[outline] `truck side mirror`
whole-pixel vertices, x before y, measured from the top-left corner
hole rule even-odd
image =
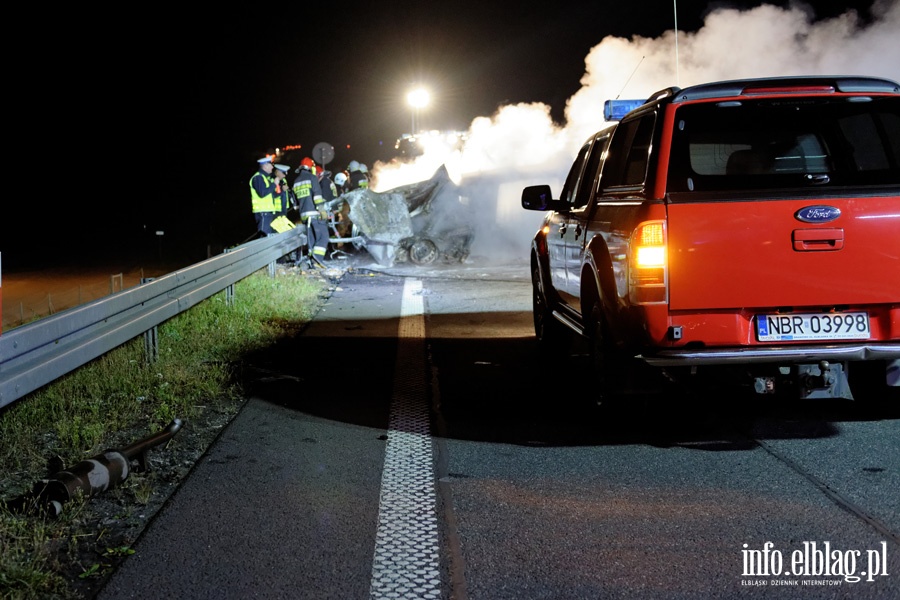
[[[553,200],[550,185],[537,185],[535,186],[529,186],[523,189],[521,200],[522,208],[529,210],[542,211],[557,210],[559,204],[559,200]]]

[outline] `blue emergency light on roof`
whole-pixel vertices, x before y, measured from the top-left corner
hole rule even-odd
[[[607,121],[616,121],[620,120],[629,112],[644,104],[646,100],[640,99],[630,99],[622,100],[617,99],[604,101],[604,119]]]

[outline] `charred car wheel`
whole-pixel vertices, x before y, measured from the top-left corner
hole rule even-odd
[[[438,257],[438,249],[434,242],[426,238],[419,238],[410,245],[408,250],[409,258],[412,262],[418,265],[429,264],[433,262]]]

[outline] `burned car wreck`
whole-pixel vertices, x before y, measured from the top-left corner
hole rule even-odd
[[[368,189],[359,189],[344,194],[326,205],[332,217],[330,243],[338,248],[333,253],[342,252],[341,248],[349,244],[358,250],[365,249],[379,265],[389,267],[397,263],[411,262],[418,265],[426,265],[436,261],[463,262],[468,257],[474,234],[469,209],[461,202],[458,188],[451,180],[445,167],[441,166],[430,179],[379,193]],[[351,227],[339,227],[335,216],[342,214],[351,223]],[[341,235],[349,230],[350,236]],[[342,210],[344,203],[349,209]]]

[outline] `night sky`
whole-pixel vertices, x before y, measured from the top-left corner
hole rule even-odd
[[[165,251],[193,262],[248,238],[254,233],[247,182],[256,168],[256,158],[278,146],[331,143],[336,152],[331,168],[343,168],[351,158],[369,164],[392,158],[395,139],[411,129],[411,113],[404,96],[415,83],[427,86],[435,100],[418,118],[424,128],[465,130],[476,116],[490,116],[502,105],[524,102],[546,102],[554,119],[562,119],[566,100],[579,89],[587,52],[607,36],[658,36],[674,27],[676,3],[645,0],[541,3],[457,1],[451,2],[396,2],[384,4],[341,2],[319,10],[314,3],[220,5],[213,11],[163,9],[155,5],[131,6],[121,12],[74,6],[31,15],[13,54],[6,57],[7,87],[15,108],[7,111],[7,129],[15,146],[8,160],[25,162],[7,173],[18,182],[0,220],[0,248],[3,270],[81,262],[111,255],[138,261],[159,253],[158,231],[165,231]],[[755,7],[760,1],[721,2],[677,1],[678,30],[697,30],[712,7]],[[853,5],[867,18],[870,0],[809,2],[818,18],[833,17]]]

